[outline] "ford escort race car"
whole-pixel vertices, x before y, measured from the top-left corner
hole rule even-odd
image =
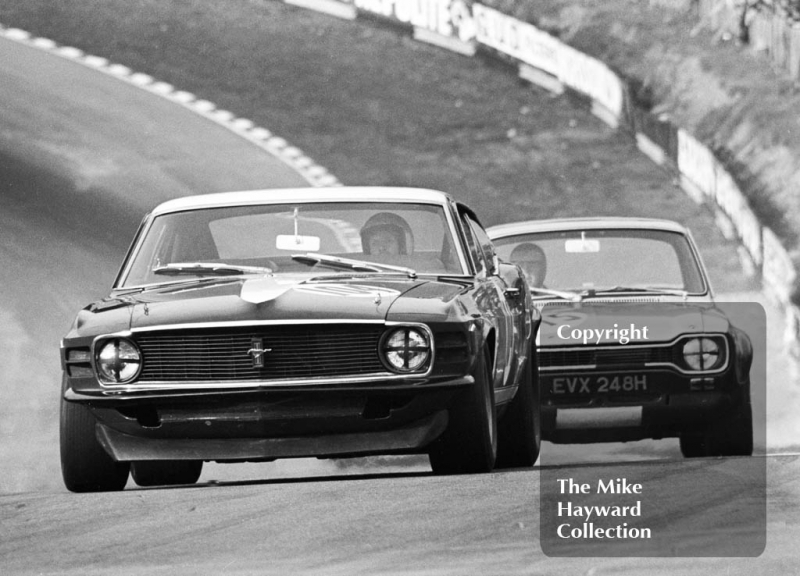
[[[542,311],[542,323],[539,338],[539,367],[542,383],[542,437],[557,443],[609,442],[679,437],[681,452],[688,457],[711,455],[751,455],[754,446],[749,372],[752,360],[752,344],[747,334],[732,324],[725,312],[716,305],[706,271],[689,230],[673,221],[635,218],[586,218],[531,221],[498,226],[488,229],[500,256],[520,265],[526,271],[535,306]]]

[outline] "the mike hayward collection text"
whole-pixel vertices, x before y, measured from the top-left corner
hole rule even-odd
[[[607,518],[641,518],[642,514],[641,499],[630,505],[580,505],[558,500],[558,517],[570,518],[582,522],[578,524],[567,522],[559,524],[556,531],[559,538],[568,539],[648,539],[652,537],[651,529],[629,526],[628,522],[622,522],[613,526],[596,526],[592,520],[598,521]],[[598,479],[596,484],[580,483],[571,478],[557,479],[559,494],[568,495],[608,494],[613,495],[642,495],[642,485],[638,483],[629,483],[626,478]]]

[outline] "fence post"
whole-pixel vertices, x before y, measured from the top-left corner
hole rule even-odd
[[[749,41],[751,48],[755,51],[769,51],[769,31],[770,21],[763,11],[758,10],[755,15],[749,27]]]
[[[790,26],[790,56],[789,75],[792,80],[797,81],[800,77],[800,23],[796,22],[792,22]]]

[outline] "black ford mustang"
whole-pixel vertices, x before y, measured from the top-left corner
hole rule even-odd
[[[62,367],[61,452],[63,480],[71,491],[120,490],[130,475],[141,486],[196,482],[205,462],[267,461],[287,457],[343,457],[374,454],[428,453],[434,473],[462,473],[533,465],[539,454],[538,382],[534,340],[539,318],[520,268],[498,261],[493,245],[473,212],[442,192],[402,188],[334,188],[236,192],[184,198],[162,204],[145,217],[108,297],[81,310],[61,345]]]

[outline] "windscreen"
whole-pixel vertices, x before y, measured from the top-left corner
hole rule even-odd
[[[157,216],[133,252],[120,287],[129,287],[164,282],[166,272],[172,273],[182,265],[192,264],[257,267],[267,269],[275,274],[307,271],[313,262],[299,260],[293,256],[305,254],[320,255],[413,268],[418,274],[464,274],[462,264],[456,253],[452,229],[442,206],[422,204],[365,202],[351,203],[336,202],[224,207],[185,211]],[[190,271],[182,270],[183,276],[191,276]],[[210,275],[207,269],[197,276]]]
[[[623,286],[637,288],[656,288],[682,290],[692,293],[703,293],[706,289],[701,268],[687,238],[682,234],[657,230],[610,230],[569,231],[519,235],[495,240],[497,251],[501,259],[519,264],[528,275],[532,286],[561,290],[600,290]]]

